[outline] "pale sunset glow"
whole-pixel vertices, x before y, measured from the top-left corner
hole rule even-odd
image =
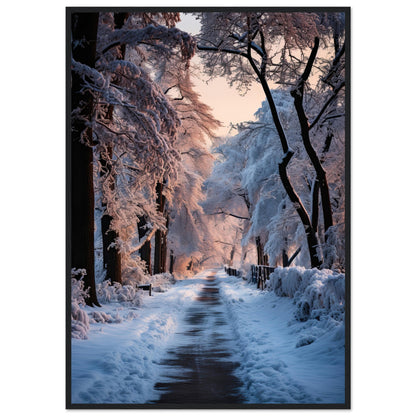
[[[254,120],[254,113],[260,107],[261,103],[264,99],[264,93],[259,83],[253,82],[249,90],[243,96],[235,87],[231,87],[224,78],[216,77],[210,80],[201,70],[201,61],[197,54],[193,59],[193,65],[195,69],[195,73],[192,79],[198,92],[201,96],[202,101],[211,107],[214,117],[218,119],[223,125],[216,130],[216,135],[223,136],[229,135],[230,129],[230,124],[235,124],[247,121]],[[198,34],[201,26],[194,16],[188,13],[181,13],[181,20],[177,25],[177,27],[194,35]],[[235,134],[234,130],[231,134]]]

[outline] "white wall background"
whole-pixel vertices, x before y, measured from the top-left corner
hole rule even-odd
[[[0,99],[2,103],[1,118],[0,176],[1,180],[0,226],[1,254],[1,372],[0,409],[4,415],[30,414],[65,415],[65,296],[64,275],[65,253],[65,6],[80,6],[84,2],[37,0],[2,4],[1,31]],[[353,295],[352,336],[352,415],[380,414],[410,415],[414,411],[415,363],[413,337],[415,326],[414,295],[416,291],[415,254],[415,222],[407,218],[415,212],[415,177],[414,78],[415,24],[410,1],[370,1],[297,1],[296,6],[352,6],[352,171],[352,236]],[[200,6],[258,6],[250,1],[214,1]],[[157,1],[157,6],[195,6],[195,1]],[[85,6],[112,6],[117,2],[89,0]],[[123,1],[123,6],[156,5],[151,2]],[[295,5],[290,2],[273,2],[269,0],[260,3],[271,6]],[[339,411],[325,411],[326,415],[339,415]],[[260,409],[246,412],[259,415]],[[105,414],[120,414],[116,409]],[[305,416],[309,411],[296,411]],[[89,412],[77,411],[77,415]]]

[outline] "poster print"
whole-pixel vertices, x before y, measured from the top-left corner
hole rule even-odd
[[[67,8],[67,408],[350,408],[349,142],[349,104],[350,27],[349,8],[205,8],[199,9]]]

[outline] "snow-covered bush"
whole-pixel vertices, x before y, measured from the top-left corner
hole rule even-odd
[[[73,301],[71,305],[71,328],[72,338],[79,339],[88,339],[87,335],[89,330],[89,318],[87,313],[83,310],[80,307],[77,303]]]
[[[129,285],[134,287],[138,284],[145,282],[148,276],[146,269],[146,263],[138,256],[132,256],[129,252],[122,254],[122,268],[123,284]]]
[[[74,267],[71,271],[71,301],[74,302],[74,301],[79,305],[85,305],[85,299],[90,296],[88,293],[89,289],[84,289],[84,285],[83,278],[86,274],[86,269],[74,269]],[[81,278],[77,278],[80,274]]]
[[[97,285],[97,296],[100,303],[106,303],[117,302],[122,304],[129,303],[129,304],[137,307],[141,306],[142,302],[143,291],[131,285],[122,285],[119,283],[113,283],[112,285],[110,281],[107,280]]]
[[[152,291],[159,292],[164,292],[166,291],[174,284],[175,280],[174,276],[170,273],[166,272],[165,273],[157,274],[152,276],[148,276],[148,280],[147,283],[152,284]]]
[[[339,237],[345,235],[345,223],[341,223],[336,226],[333,226],[328,229],[326,233],[326,242],[322,246],[323,256],[325,260],[324,267],[333,269],[341,271],[345,271],[345,255],[342,253],[345,253],[345,239]]]
[[[330,270],[306,269],[302,267],[294,267],[286,268],[278,267],[270,276],[268,287],[275,291],[277,296],[288,297],[293,298],[297,306],[296,318],[301,321],[305,321],[311,318],[319,319],[323,315],[328,315],[337,320],[343,320],[345,300],[345,275],[336,273]]]
[[[79,306],[85,306],[85,300],[88,296],[88,289],[84,290],[84,282],[82,280],[86,273],[85,269],[71,269],[71,326],[72,338],[81,339],[87,339],[87,335],[89,328],[89,319],[88,314]],[[82,275],[80,279],[75,278],[80,275]]]

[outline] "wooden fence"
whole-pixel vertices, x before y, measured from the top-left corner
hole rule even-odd
[[[225,266],[224,269],[227,274],[231,276],[240,276],[240,274],[239,270],[235,269]]]
[[[266,280],[268,280],[270,275],[275,269],[276,268],[268,266],[262,265],[252,265],[251,268],[251,282],[257,284],[257,288],[258,288],[262,290],[264,289]]]
[[[257,288],[263,290],[265,287],[266,280],[268,280],[271,273],[276,269],[273,267],[262,265],[251,265],[251,283],[255,283],[257,286]],[[224,269],[227,274],[231,276],[242,276],[239,270],[235,269],[225,266]]]

